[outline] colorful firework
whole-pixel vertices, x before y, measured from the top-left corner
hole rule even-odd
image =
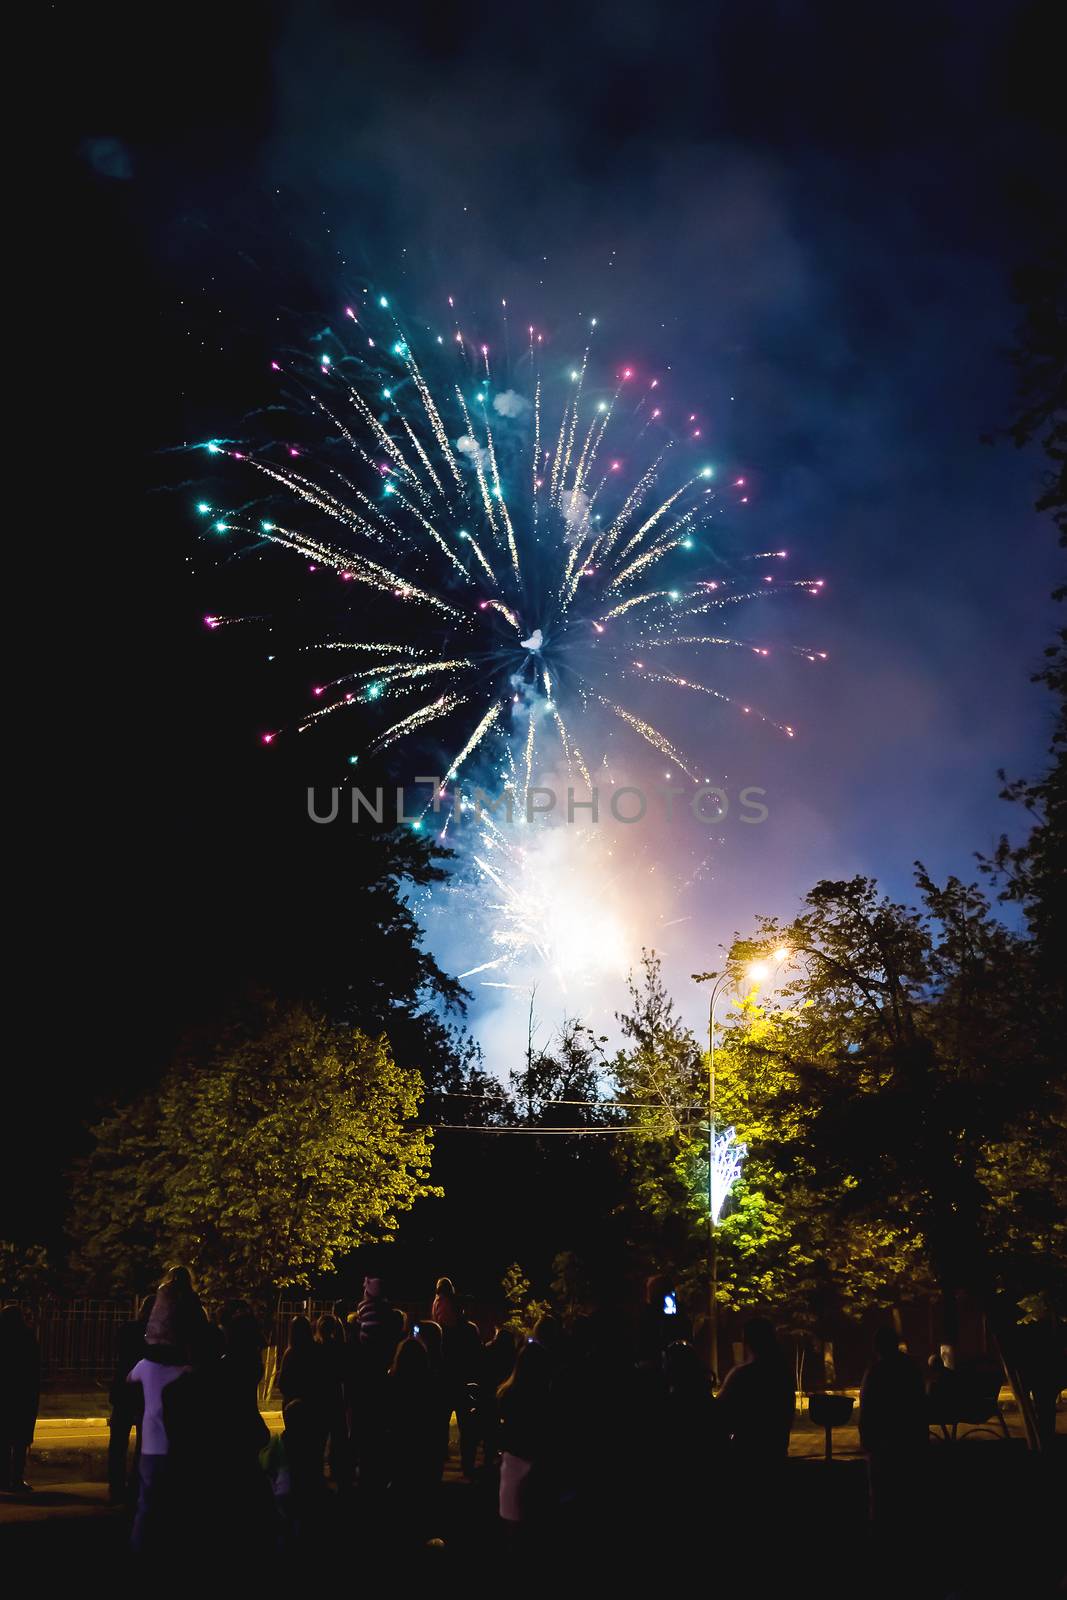
[[[544,339],[530,327],[528,349],[495,380],[489,348],[460,331],[426,335],[427,356],[382,295],[348,311],[349,338],[326,332],[314,359],[274,361],[285,409],[317,420],[318,443],[212,441],[205,447],[260,482],[264,495],[235,514],[197,506],[212,531],[284,548],[352,588],[337,634],[308,641],[304,648],[354,657],[353,667],[314,687],[315,704],[295,727],[303,734],[346,712],[358,716],[357,756],[376,756],[405,740],[435,738],[450,781],[503,736],[516,792],[524,799],[548,737],[572,774],[590,784],[589,724],[619,722],[692,778],[695,759],[624,699],[627,681],[710,696],[792,738],[793,729],[708,683],[698,661],[709,650],[740,649],[766,655],[767,647],[711,627],[711,619],[784,588],[818,595],[821,579],[739,581],[740,563],[778,562],[785,551],[717,556],[722,515],[747,501],[745,478],[726,474],[727,488],[705,456],[694,414],[681,411],[674,431],[658,379],[644,380],[625,365],[605,385],[595,382],[588,346],[575,366],[545,375]],[[205,622],[212,630],[237,619],[212,614]],[[811,661],[824,654],[802,645],[789,647]]]

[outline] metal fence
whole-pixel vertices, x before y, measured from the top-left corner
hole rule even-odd
[[[111,1377],[116,1365],[119,1328],[137,1315],[137,1298],[64,1300],[47,1296],[39,1300],[25,1299],[19,1302],[32,1324],[40,1345],[42,1379],[48,1380],[83,1379],[102,1380]],[[291,1317],[303,1313],[314,1323],[318,1316],[335,1311],[335,1300],[308,1299],[279,1301],[262,1326],[266,1343],[281,1354],[287,1346]]]
[[[38,1300],[21,1302],[39,1340],[42,1378],[80,1377],[97,1379],[109,1376],[115,1368],[118,1330],[137,1313],[136,1298],[59,1300],[49,1297]]]

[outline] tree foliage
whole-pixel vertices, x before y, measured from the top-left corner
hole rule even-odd
[[[1067,1277],[1063,1225],[1067,1171],[1062,1155],[1063,1082],[1047,1028],[1032,944],[997,922],[982,891],[953,879],[938,887],[919,866],[919,908],[893,903],[867,878],[818,884],[789,927],[764,918],[752,938],[737,941],[731,954],[739,972],[755,953],[781,943],[792,951],[777,1000],[739,1015],[729,1042],[731,1110],[754,1144],[748,1183],[752,1185],[765,1161],[778,1176],[766,1186],[783,1197],[792,1231],[830,1246],[820,1270],[839,1276],[842,1305],[865,1286],[900,1291],[932,1277],[950,1297],[965,1288],[987,1304],[1004,1294],[1016,1305],[1041,1290],[1061,1298]],[[833,1229],[850,1248],[847,1263],[835,1260]]]
[[[309,1287],[342,1257],[366,1242],[392,1237],[400,1214],[433,1189],[429,1181],[431,1145],[425,1128],[412,1125],[424,1093],[418,1072],[396,1065],[387,1038],[332,1024],[315,1010],[266,1001],[230,1025],[207,1049],[178,1056],[157,1091],[116,1110],[93,1129],[95,1146],[76,1171],[72,1225],[79,1265],[86,1276],[114,1288],[143,1286],[167,1259],[187,1261],[210,1290],[257,1295],[287,1286]]]
[[[1044,966],[1046,984],[1063,1000],[1066,990],[1061,952],[1067,942],[1067,630],[1061,625],[1033,679],[1052,692],[1055,707],[1047,770],[1036,778],[1004,779],[1003,798],[1026,807],[1031,826],[1026,840],[1016,846],[1003,836],[991,861],[984,863],[1003,884],[1002,898],[1022,905]],[[1018,411],[1010,431],[1017,448],[1036,442],[1043,451],[1047,467],[1034,508],[1053,516],[1061,549],[1067,548],[1067,244],[1062,239],[1043,259],[1018,271],[1014,288],[1023,312],[1013,354],[1018,380]],[[1052,598],[1062,603],[1067,596],[1067,584],[1056,587]]]

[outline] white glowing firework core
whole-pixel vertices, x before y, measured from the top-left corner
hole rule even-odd
[[[741,1173],[744,1158],[747,1153],[747,1145],[736,1140],[736,1130],[732,1126],[718,1133],[712,1128],[709,1144],[710,1156],[710,1202],[713,1222],[717,1224],[728,1196]]]
[[[519,969],[530,959],[549,968],[563,992],[589,987],[604,979],[621,979],[635,958],[635,942],[625,911],[592,831],[565,827],[523,827],[517,828],[521,842],[511,843],[498,828],[487,828],[475,859],[493,895],[486,908],[494,918],[490,936],[495,956],[460,976],[465,978],[496,969]]]

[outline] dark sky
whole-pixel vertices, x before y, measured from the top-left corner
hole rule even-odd
[[[714,420],[717,450],[752,473],[754,547],[795,550],[797,567],[828,580],[816,617],[775,612],[765,626],[828,650],[825,669],[777,661],[759,669],[759,700],[801,733],[787,749],[721,720],[709,726],[709,765],[769,792],[772,818],[754,838],[726,828],[668,967],[680,974],[713,961],[715,943],[761,910],[785,912],[817,877],[867,871],[903,893],[916,855],[938,873],[965,871],[1008,821],[995,770],[1034,771],[1048,739],[1050,710],[1027,680],[1051,631],[1052,528],[1031,513],[1041,462],[981,439],[1012,417],[1010,272],[1041,252],[1064,196],[1052,6],[973,3],[864,6],[806,3],[362,6],[295,2],[249,6],[53,7],[47,53],[53,85],[31,161],[43,208],[23,302],[44,504],[40,582],[63,594],[34,600],[37,679],[25,705],[31,852],[40,885],[22,915],[41,988],[43,1070],[21,1073],[30,1118],[47,1125],[58,1077],[74,1105],[153,1070],[177,1028],[240,969],[249,880],[284,880],[300,853],[264,826],[274,801],[257,746],[261,685],[234,644],[212,654],[199,622],[213,589],[174,494],[176,444],[217,432],[259,400],[276,331],[333,319],[356,283],[380,284],[428,319],[451,291],[476,313],[508,297],[519,318],[562,330],[591,310],[603,320],[608,359],[655,363]]]

